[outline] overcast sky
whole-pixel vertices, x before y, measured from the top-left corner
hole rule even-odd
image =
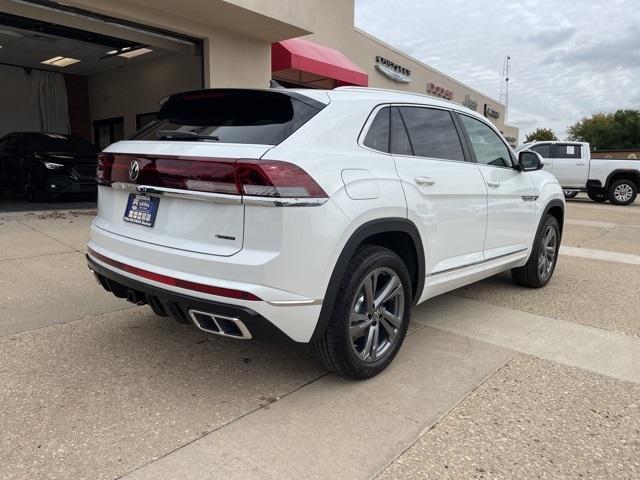
[[[566,128],[583,117],[598,111],[610,112],[620,108],[640,108],[640,0],[527,0],[523,1],[449,0],[356,0],[356,26],[435,68],[496,99],[499,97],[502,66],[505,54],[511,56],[509,107],[509,123],[520,127],[520,141],[524,141],[524,134],[538,127],[551,127],[561,139],[566,135]]]

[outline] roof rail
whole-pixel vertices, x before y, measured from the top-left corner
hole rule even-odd
[[[359,91],[362,92],[378,92],[399,94],[403,95],[412,96],[423,98],[435,99],[441,101],[453,104],[453,105],[460,106],[461,105],[450,100],[445,99],[426,94],[423,94],[415,92],[409,92],[400,90],[388,89],[373,87],[347,86],[342,86],[334,89],[335,90]]]

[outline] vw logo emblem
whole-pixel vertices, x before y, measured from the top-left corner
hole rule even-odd
[[[129,177],[131,181],[136,181],[138,177],[140,172],[140,168],[139,164],[137,160],[133,160],[130,165],[129,170]]]

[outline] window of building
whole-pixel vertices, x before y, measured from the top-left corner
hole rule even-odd
[[[478,162],[480,164],[512,168],[513,165],[509,151],[507,146],[495,131],[483,122],[466,115],[459,115],[468,134]]]
[[[400,107],[399,109],[408,131],[410,141],[415,156],[442,159],[464,161],[464,156],[459,137],[449,111],[419,107]]]

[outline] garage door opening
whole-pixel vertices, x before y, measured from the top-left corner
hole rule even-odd
[[[95,191],[94,174],[86,164],[95,162],[95,153],[90,160],[86,143],[92,144],[95,151],[102,150],[111,143],[129,137],[154,119],[161,100],[175,92],[203,88],[202,41],[115,23],[61,11],[24,6],[24,10],[35,11],[37,15],[26,16],[0,12],[0,158],[0,192],[14,197],[25,194],[41,174],[35,171],[39,169],[50,177],[47,167],[55,168],[60,177],[67,175],[66,181],[44,181],[35,187],[52,196]],[[66,157],[84,156],[82,168],[53,166],[76,162]],[[88,29],[76,28],[80,23]]]

